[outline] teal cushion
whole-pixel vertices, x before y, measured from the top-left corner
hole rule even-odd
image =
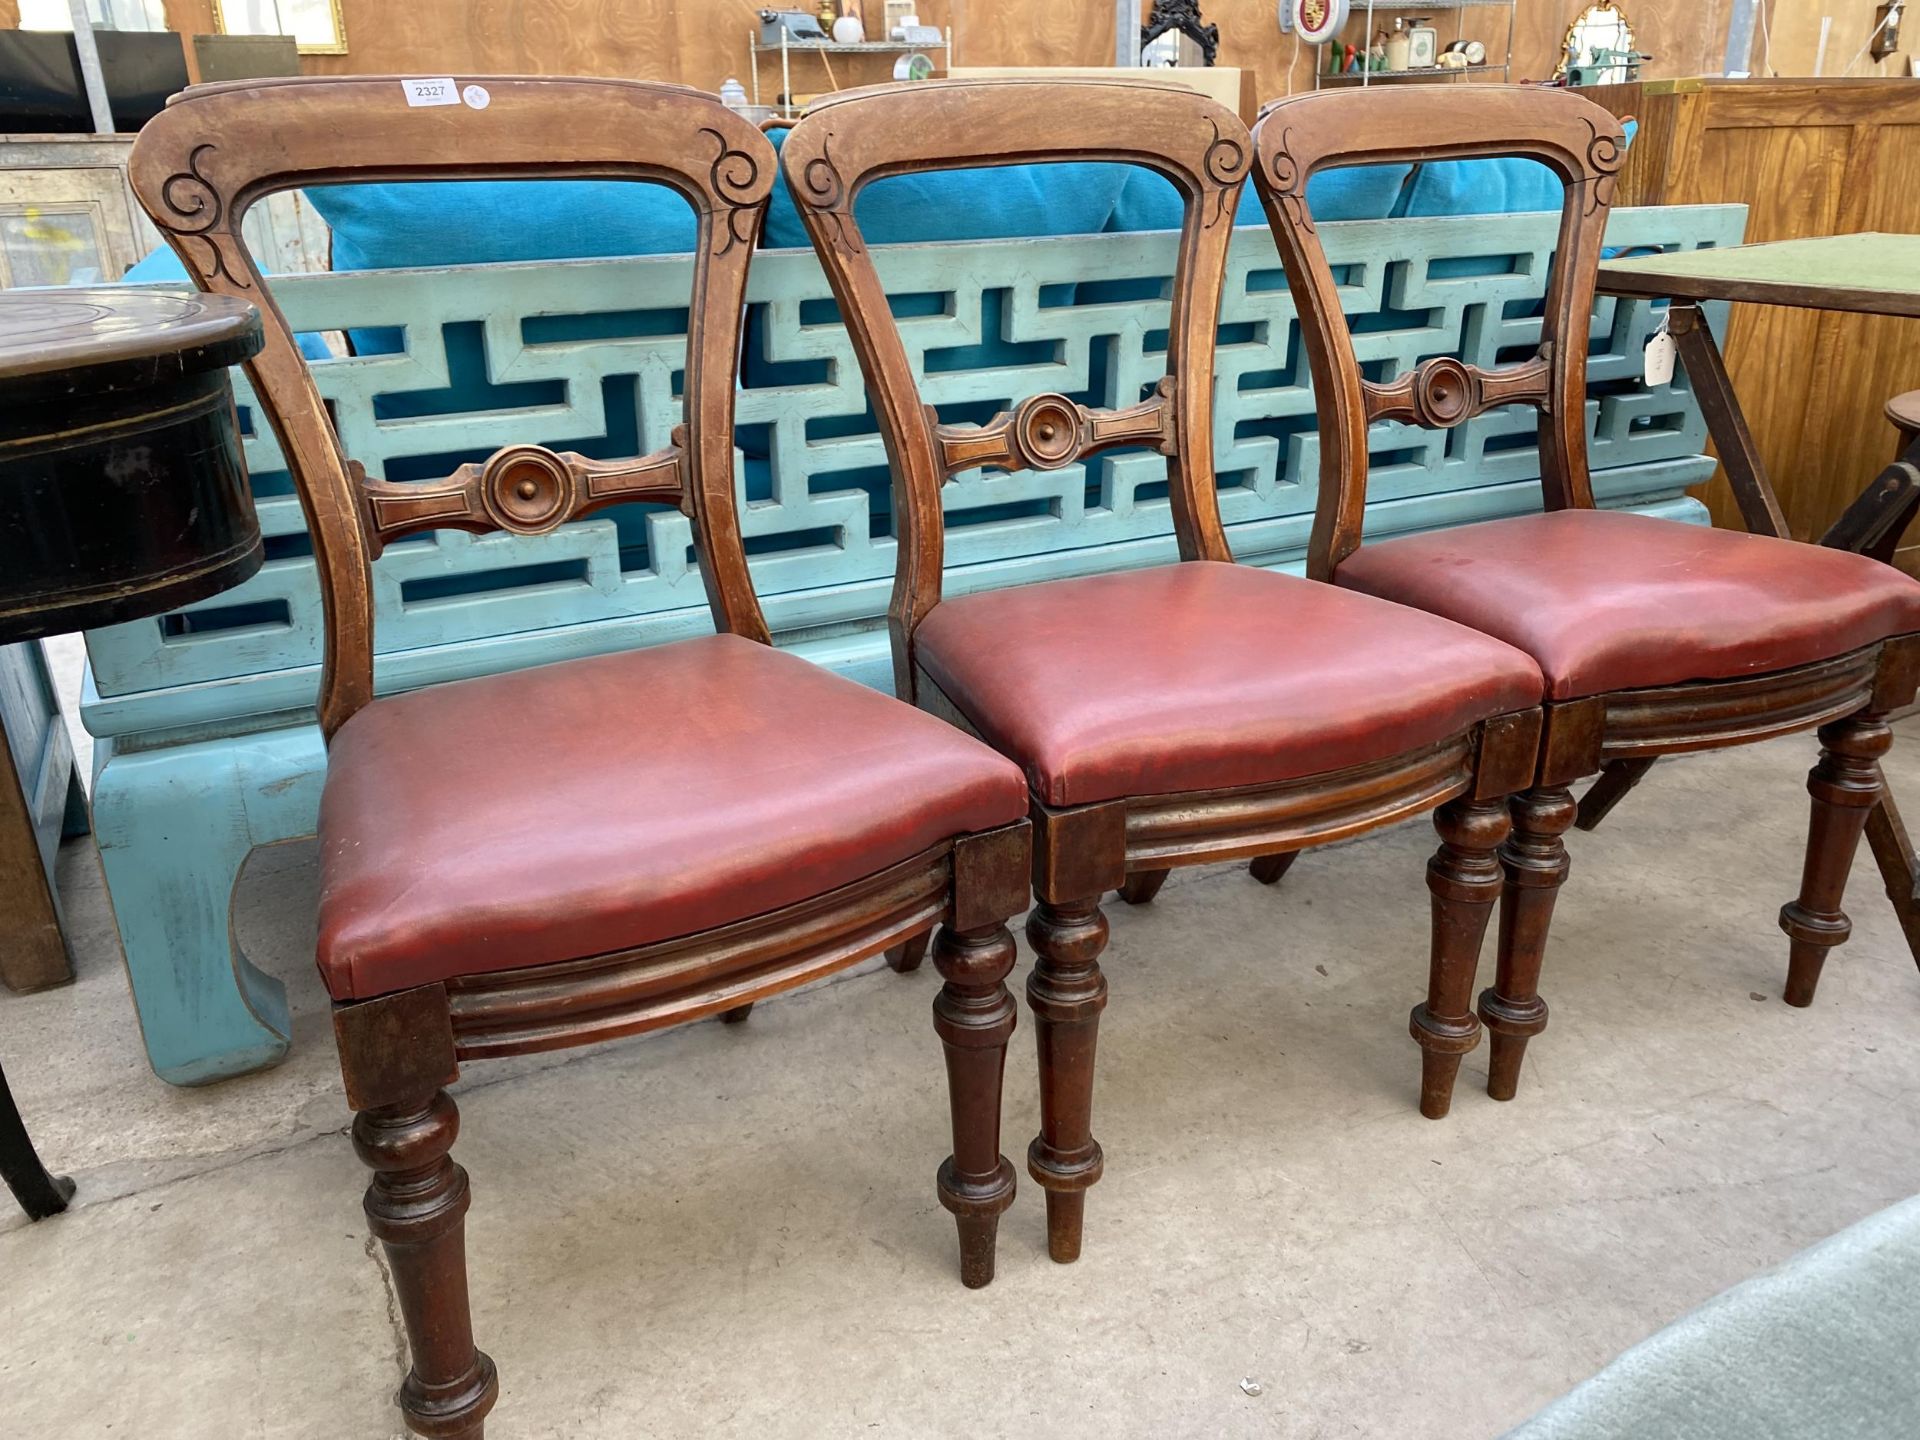
[[[421,182],[315,187],[304,193],[332,230],[332,270],[345,271],[648,255],[691,251],[696,237],[696,217],[687,200],[664,185],[640,182],[539,180]],[[357,355],[391,354],[401,349],[401,334],[392,330],[362,329],[349,332]]]
[[[1561,210],[1565,190],[1558,176],[1544,164],[1530,159],[1506,157],[1429,163],[1421,165],[1393,214],[1404,217],[1492,214]]]
[[[304,193],[333,231],[332,269],[339,271],[660,254],[691,251],[697,233],[694,213],[686,199],[665,186],[638,181],[459,181],[314,187]]]
[[[1420,165],[1392,214],[1396,217],[1440,216],[1559,211],[1563,206],[1564,188],[1556,174],[1541,162],[1517,156],[1456,161],[1430,162]],[[1636,121],[1624,121],[1625,145],[1629,148],[1638,129]]]
[[[1308,183],[1308,202],[1316,222],[1385,218],[1392,214],[1412,167],[1405,165],[1344,167],[1315,174]],[[1111,233],[1178,229],[1182,223],[1183,203],[1172,183],[1153,171],[1133,166],[1106,228]],[[1265,225],[1265,215],[1249,182],[1242,190],[1236,215],[1236,226]]]
[[[1061,163],[932,171],[883,178],[864,187],[857,200],[857,216],[863,237],[871,244],[990,239],[1098,233],[1105,227],[1133,167],[1108,163]],[[774,189],[763,242],[770,248],[805,248],[810,243],[784,178]],[[780,128],[769,133],[777,149],[784,145],[788,131]]]

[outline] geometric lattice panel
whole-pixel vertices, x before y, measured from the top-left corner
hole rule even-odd
[[[389,481],[430,480],[518,441],[616,459],[662,447],[679,418],[690,264],[679,256],[288,277],[273,288],[296,331],[353,330],[367,352],[314,365],[347,453]],[[870,630],[884,614],[895,561],[886,464],[850,344],[810,251],[761,254],[751,275],[746,380],[738,400],[739,477],[755,585],[782,640]],[[928,398],[948,421],[979,421],[1029,394],[1056,390],[1099,406],[1136,402],[1162,374],[1174,238],[1165,233],[882,247],[875,252]],[[378,676],[384,689],[698,633],[710,626],[685,519],[672,510],[631,505],[531,538],[436,533],[392,545],[376,566]],[[270,558],[243,587],[177,613],[90,633],[101,732],[220,721],[310,706],[321,652],[321,615],[305,527],[273,435],[257,423],[246,447]],[[1381,379],[1443,353],[1489,368],[1535,345],[1557,218],[1523,215],[1328,223],[1321,230],[1369,375]],[[1239,559],[1272,565],[1298,557],[1310,531],[1318,462],[1312,398],[1290,298],[1267,230],[1239,229],[1228,270],[1217,372],[1216,462],[1228,535]],[[1173,555],[1163,462],[1154,454],[1115,452],[1060,471],[963,475],[947,488],[949,592],[1147,563]],[[1368,530],[1377,535],[1536,507],[1539,466],[1531,411],[1508,408],[1437,434],[1383,422],[1375,427]],[[1656,320],[1645,303],[1600,301],[1591,338],[1590,455],[1601,502],[1670,498],[1705,477],[1704,427],[1683,382],[1649,391],[1639,380],[1641,349]],[[1679,249],[1739,243],[1745,216],[1739,206],[1616,210],[1608,244]]]

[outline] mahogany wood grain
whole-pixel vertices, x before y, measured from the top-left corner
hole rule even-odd
[[[1366,434],[1376,418],[1441,429],[1494,404],[1525,403],[1539,409],[1543,502],[1548,510],[1594,506],[1584,440],[1586,337],[1591,329],[1600,239],[1621,165],[1620,131],[1612,116],[1589,100],[1565,92],[1482,87],[1438,92],[1329,93],[1274,102],[1256,127],[1254,176],[1300,312],[1322,436],[1321,496],[1309,572],[1328,579],[1361,544],[1369,461]],[[1512,836],[1499,845],[1502,909],[1497,982],[1480,997],[1479,1018],[1494,1035],[1489,1091],[1498,1100],[1514,1096],[1527,1042],[1546,1027],[1547,1008],[1537,989],[1554,900],[1568,870],[1562,836],[1578,817],[1591,829],[1659,756],[1747,743],[1817,727],[1823,749],[1809,785],[1815,808],[1800,896],[1781,913],[1792,943],[1786,992],[1790,1004],[1809,1004],[1824,956],[1850,929],[1839,902],[1858,838],[1885,791],[1877,760],[1891,740],[1883,718],[1915,698],[1920,635],[1904,635],[1792,669],[1736,679],[1634,688],[1546,704],[1534,772],[1511,801]],[[1307,182],[1318,167],[1350,162],[1526,155],[1552,167],[1566,186],[1561,231],[1536,358],[1498,377],[1434,360],[1386,385],[1365,381],[1306,197]],[[1447,947],[1437,942],[1429,1003],[1413,1022],[1427,1049],[1423,1109],[1443,1114],[1457,1064],[1447,1047],[1471,1043],[1469,1019],[1455,1005]],[[1790,516],[1769,490],[1755,441],[1742,421],[1715,427],[1734,442],[1723,453],[1750,530],[1785,536]],[[1739,418],[1733,385],[1696,305],[1675,304],[1673,326],[1708,414]],[[1464,838],[1479,832],[1458,812],[1458,831],[1435,861],[1436,905],[1468,906],[1485,869]],[[1874,845],[1885,866],[1907,863],[1888,887],[1905,921],[1920,907],[1910,845],[1885,812],[1875,824]],[[1737,90],[1726,101],[1727,125],[1769,126],[1774,117]],[[1606,767],[1585,811],[1575,806],[1567,786]]]
[[[1255,132],[1258,152],[1253,175],[1285,266],[1315,384],[1321,440],[1320,501],[1308,558],[1308,574],[1324,580],[1362,543],[1370,421],[1383,415],[1431,428],[1454,425],[1494,405],[1525,402],[1538,408],[1543,487],[1549,509],[1593,505],[1586,461],[1586,334],[1611,192],[1625,148],[1620,123],[1606,111],[1567,92],[1487,86],[1439,90],[1385,89],[1355,105],[1346,91],[1301,95],[1269,106]],[[1362,377],[1333,277],[1305,196],[1314,173],[1338,165],[1462,159],[1520,155],[1547,165],[1566,186],[1556,263],[1543,306],[1540,344],[1532,361],[1489,374],[1443,356],[1385,386],[1370,387]]]
[[[1037,957],[1026,989],[1035,1018],[1040,1075],[1041,1127],[1029,1150],[1029,1169],[1046,1190],[1049,1255],[1057,1262],[1069,1263],[1080,1258],[1086,1192],[1103,1173],[1103,1151],[1092,1133],[1093,1084],[1099,1017],[1108,1002],[1108,985],[1097,960],[1108,940],[1108,924],[1095,895],[1058,903],[1042,897],[1029,915],[1026,932]]]
[[[915,633],[941,602],[945,553],[941,487],[955,470],[985,464],[1007,469],[1064,467],[1113,444],[1147,445],[1165,456],[1180,558],[1230,562],[1212,467],[1213,365],[1225,266],[1235,207],[1251,158],[1251,136],[1232,112],[1199,94],[1118,80],[948,82],[844,94],[818,104],[788,133],[780,162],[849,329],[891,462],[899,555],[890,619],[897,690],[930,712],[974,734],[969,718],[915,660]],[[884,176],[951,167],[979,168],[1059,160],[1121,162],[1150,167],[1172,182],[1184,202],[1164,376],[1144,403],[1103,411],[1053,393],[1021,398],[983,426],[947,424],[925,403],[854,210],[862,186]],[[1301,850],[1415,816],[1456,800],[1504,819],[1504,795],[1533,781],[1541,713],[1495,717],[1433,745],[1364,765],[1287,782],[1056,807],[1032,797],[1034,897],[1026,928],[1037,958],[1029,983],[1041,1077],[1042,1130],[1029,1149],[1029,1173],[1047,1191],[1049,1254],[1067,1262],[1081,1253],[1086,1195],[1104,1163],[1092,1126],[1094,1062],[1107,987],[1099,962],[1109,931],[1098,900],[1115,889],[1134,904],[1150,901],[1172,867],[1269,856],[1271,879]],[[1472,960],[1457,906],[1497,895],[1496,836],[1481,847],[1495,877],[1490,891],[1476,870],[1434,934],[1439,1011],[1471,1023]],[[1449,408],[1456,385],[1476,396],[1540,392],[1557,369],[1545,362],[1513,378],[1447,375],[1434,366],[1406,400]]]
[[[386,541],[433,528],[537,534],[617,502],[673,502],[690,518],[716,627],[765,644],[770,639],[745,564],[733,470],[733,397],[747,272],[773,183],[775,153],[761,132],[711,98],[686,89],[627,81],[460,77],[488,89],[488,106],[409,107],[398,78],[248,82],[189,90],[140,135],[131,165],[135,190],[202,289],[251,299],[266,315],[266,347],[248,370],[288,460],[310,526],[325,608],[328,645],[318,713],[326,737],[373,700],[370,565]],[[597,461],[532,445],[511,446],[438,482],[396,484],[369,477],[343,453],[303,361],[240,231],[247,208],[272,190],[319,182],[558,175],[657,182],[678,192],[698,217],[683,421],[665,450],[630,461]],[[1032,859],[1027,820],[982,832],[966,830],[866,877],[737,923],[625,951],[517,970],[455,975],[440,983],[335,1006],[335,1027],[357,1150],[375,1173],[365,1201],[370,1227],[386,1248],[412,1356],[398,1404],[418,1435],[478,1440],[499,1392],[492,1362],[473,1344],[463,1250],[469,1180],[451,1157],[458,1117],[445,1091],[463,1061],[573,1047],[715,1015],[738,1024],[758,1002],[886,951],[900,970],[916,966],[931,933],[942,981],[933,1022],[946,1054],[954,1138],[937,1193],[955,1217],[964,1283],[981,1286],[992,1277],[996,1221],[1014,1195],[1013,1166],[998,1153],[1003,1060],[1016,1013],[1003,981],[1016,953],[1005,921],[1027,909]],[[545,747],[547,763],[568,763],[564,736]]]
[[[1012,1163],[1000,1153],[1001,1093],[1007,1044],[1016,1026],[1018,1010],[1004,982],[1016,958],[1016,946],[1004,923],[998,922],[972,930],[941,929],[933,947],[934,965],[946,983],[934,1003],[934,1024],[946,1051],[952,1112],[953,1152],[937,1174],[937,1189],[941,1204],[955,1216],[960,1238],[962,1281],[970,1288],[981,1288],[993,1280],[998,1219],[1013,1201],[1017,1182]]]
[[[917,684],[909,661],[911,633],[940,598],[944,527],[939,491],[967,431],[929,418],[888,308],[885,291],[861,237],[853,208],[864,185],[883,176],[944,168],[1005,166],[1070,155],[1083,160],[1146,165],[1170,179],[1188,203],[1174,282],[1166,379],[1157,398],[1174,411],[1160,447],[1169,457],[1170,496],[1184,558],[1230,559],[1218,513],[1211,459],[1213,336],[1238,190],[1250,157],[1245,128],[1229,110],[1196,94],[1121,81],[1078,80],[1070,82],[972,81],[846,92],[818,104],[787,136],[781,162],[854,339],[882,435],[893,463],[900,555],[890,616],[898,694],[914,696]],[[1100,447],[1101,428],[1134,429],[1126,411],[1084,416],[1063,397],[1041,395],[1000,421],[1024,456],[1040,455],[1056,468]],[[976,453],[1005,453],[997,432],[974,429]]]
[[[463,529],[533,531],[591,507],[593,476],[536,446],[513,447],[474,475],[413,495],[415,510],[402,520],[387,517],[408,498],[350,471],[293,337],[241,235],[248,208],[269,193],[313,183],[438,178],[587,176],[659,183],[681,194],[697,216],[696,274],[685,402],[692,448],[642,461],[648,499],[672,493],[694,517],[710,601],[725,629],[764,641],[768,633],[749,579],[732,496],[732,384],[748,266],[774,178],[771,147],[750,122],[688,89],[628,82],[483,77],[489,105],[412,107],[397,78],[243,81],[186,91],[140,133],[128,167],[135,192],[201,289],[254,301],[265,315],[266,345],[246,367],[297,477],[318,562],[328,630],[319,718],[328,736],[373,697],[370,511],[378,520],[377,536],[406,533],[425,520],[416,507],[445,504]]]
[[[1799,896],[1781,908],[1779,924],[1790,940],[1790,969],[1783,997],[1789,1005],[1810,1006],[1827,954],[1850,936],[1851,922],[1840,907],[1850,868],[1867,819],[1883,793],[1879,763],[1892,744],[1892,734],[1882,714],[1867,711],[1819,728],[1820,758],[1806,782],[1812,802],[1811,830]]]
[[[1442,844],[1428,866],[1427,881],[1432,901],[1433,944],[1428,998],[1412,1010],[1409,1029],[1422,1050],[1421,1114],[1435,1120],[1447,1116],[1461,1058],[1479,1043],[1480,1022],[1472,1007],[1472,988],[1485,929],[1501,889],[1502,868],[1496,853],[1511,829],[1504,802],[1468,800],[1448,802],[1433,813]]]
[[[1497,1101],[1514,1099],[1527,1041],[1546,1027],[1547,1008],[1536,992],[1555,900],[1570,868],[1562,837],[1578,814],[1570,790],[1564,786],[1539,786],[1513,797],[1509,805],[1513,831],[1500,848],[1503,882],[1495,984],[1480,995],[1478,1013],[1491,1036],[1488,1094]]]

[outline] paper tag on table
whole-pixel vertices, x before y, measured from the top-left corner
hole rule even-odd
[[[411,78],[401,81],[407,102],[410,107],[457,105],[461,103],[459,88],[451,77],[433,78]]]
[[[1645,384],[1649,387],[1661,387],[1670,384],[1675,372],[1677,351],[1676,344],[1664,317],[1658,330],[1649,340],[1645,348],[1644,371]]]

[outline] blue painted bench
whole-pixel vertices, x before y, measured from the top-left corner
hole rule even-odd
[[[312,715],[323,633],[308,538],[275,440],[255,419],[247,446],[269,559],[242,588],[166,617],[91,632],[83,720],[97,738],[94,824],[152,1064],[170,1082],[196,1084],[274,1063],[289,1044],[284,988],[234,949],[228,915],[236,874],[249,849],[312,832],[326,760]],[[616,458],[663,446],[675,421],[690,268],[681,257],[657,257],[287,277],[274,290],[296,331],[401,327],[404,350],[315,363],[347,453],[390,481],[437,477],[515,441]],[[770,251],[755,261],[750,357],[738,408],[748,546],[756,584],[781,644],[878,687],[889,683],[883,618],[894,565],[886,463],[849,344],[811,252]],[[441,533],[392,545],[376,568],[378,683],[384,691],[698,634],[710,627],[685,520],[675,512],[636,505],[533,539]],[[1059,391],[1096,404],[1131,404],[1162,374],[1167,306],[1163,297],[1175,239],[1161,232],[899,246],[880,252],[912,354],[946,420],[978,420],[1035,391]],[[1443,352],[1489,367],[1533,345],[1556,222],[1544,214],[1359,221],[1322,227],[1367,363],[1389,374]],[[1318,455],[1311,398],[1282,272],[1263,228],[1237,234],[1224,309],[1216,438],[1224,520],[1239,559],[1297,568],[1310,530]],[[1173,559],[1163,463],[1148,453],[1113,453],[1059,472],[960,476],[947,492],[952,593]],[[1683,383],[1649,391],[1640,382],[1640,351],[1655,322],[1646,305],[1602,300],[1595,315],[1590,412],[1595,491],[1602,503],[1703,520],[1684,490],[1708,478],[1704,427]],[[1370,532],[1381,535],[1536,509],[1538,464],[1531,413],[1511,409],[1442,433],[1376,427]],[[1738,243],[1745,223],[1741,207],[1679,207],[1615,213],[1611,243],[1678,248]],[[635,696],[635,724],[649,723],[649,696]]]

